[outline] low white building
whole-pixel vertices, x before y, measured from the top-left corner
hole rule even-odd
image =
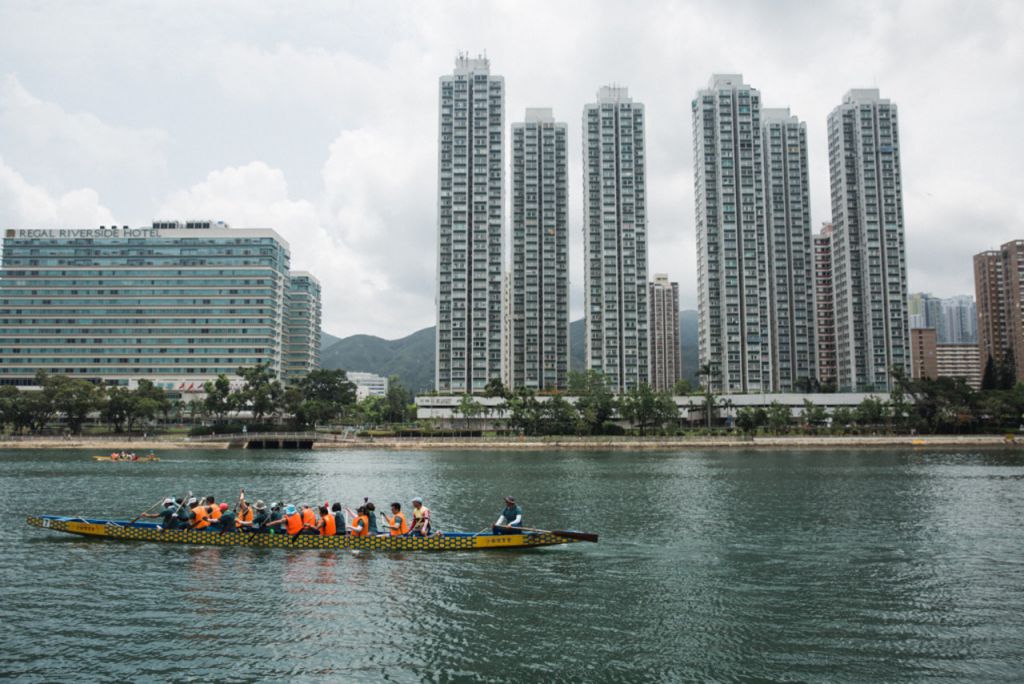
[[[370,396],[386,396],[388,389],[388,379],[383,376],[367,372],[347,372],[347,379],[356,385],[356,392],[357,400],[360,401]]]

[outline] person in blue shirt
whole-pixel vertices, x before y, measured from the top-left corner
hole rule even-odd
[[[505,497],[505,507],[498,519],[495,523],[493,531],[497,534],[517,534],[521,533],[519,529],[522,525],[522,510],[516,503],[512,496]]]

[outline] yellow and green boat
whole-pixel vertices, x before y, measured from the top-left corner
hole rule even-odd
[[[199,530],[165,530],[155,523],[43,515],[26,518],[29,525],[53,531],[109,540],[195,545],[200,546],[245,546],[265,548],[334,549],[388,551],[431,551],[501,549],[523,549],[559,545],[584,541],[597,541],[597,535],[574,531],[528,531],[518,534],[439,532],[426,536],[376,536],[372,537],[297,535],[293,536],[280,532],[219,531]]]

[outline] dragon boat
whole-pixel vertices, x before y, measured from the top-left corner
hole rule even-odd
[[[501,549],[523,549],[572,543],[582,541],[597,541],[597,535],[573,531],[525,531],[521,534],[437,532],[427,536],[377,536],[365,537],[343,536],[291,535],[281,532],[269,532],[189,530],[167,530],[155,523],[44,515],[27,517],[29,525],[49,530],[96,538],[126,541],[149,542],[203,546],[245,546],[265,548],[334,549],[384,551],[431,551]]]
[[[93,456],[92,459],[98,462],[126,462],[130,463],[147,462],[156,462],[160,461],[160,458],[155,456],[150,456],[140,457],[136,459],[128,458],[114,458],[110,456]]]

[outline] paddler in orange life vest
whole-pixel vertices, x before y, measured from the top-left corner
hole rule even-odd
[[[408,534],[426,536],[430,533],[431,527],[430,510],[424,506],[421,498],[417,497],[412,500],[413,509],[412,513],[413,521],[411,528]]]
[[[266,527],[284,526],[286,533],[292,536],[299,534],[304,528],[301,515],[294,505],[289,504],[284,511],[284,517],[267,523]]]
[[[237,519],[238,526],[241,527],[252,523],[254,515],[253,509],[244,498],[241,498]]]
[[[335,536],[337,532],[335,520],[334,516],[330,512],[328,508],[326,505],[319,507],[320,516],[320,520],[317,526],[318,532],[320,536]]]
[[[352,536],[359,537],[365,537],[370,535],[369,526],[369,518],[365,506],[361,506],[357,509],[355,518],[352,525],[349,527]]]
[[[385,515],[385,520],[391,536],[396,536],[408,534],[410,528],[405,514],[401,512],[401,504],[396,502],[391,504],[391,509],[392,515],[389,517]]]
[[[309,504],[303,504],[301,514],[303,523],[305,527],[315,530],[317,526],[316,514]]]

